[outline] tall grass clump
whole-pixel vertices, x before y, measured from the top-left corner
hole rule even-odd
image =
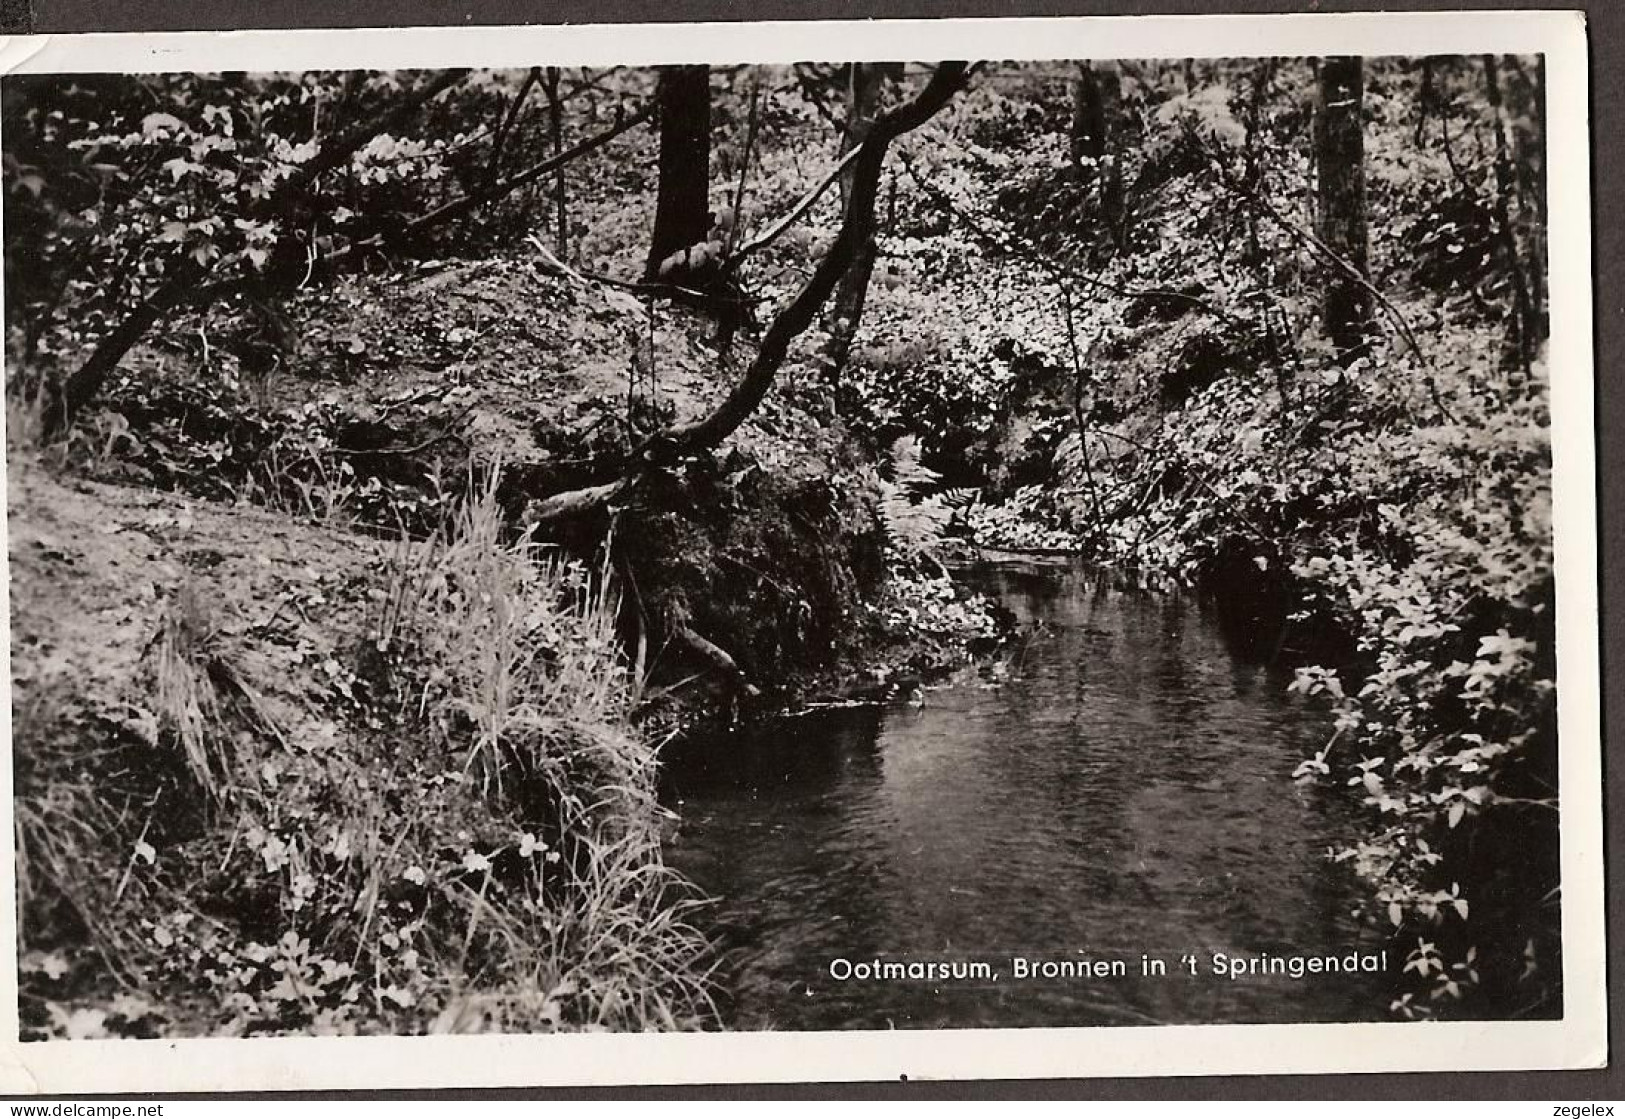
[[[378,631],[379,646],[406,643],[433,667],[419,707],[468,745],[464,765],[489,793],[503,793],[510,782],[557,800],[551,809],[577,820],[599,808],[624,810],[613,814],[636,820],[652,803],[655,754],[631,734],[626,725],[631,678],[613,624],[619,607],[607,569],[596,571],[527,540],[505,543],[505,523],[489,486],[452,513],[449,526],[397,573]],[[582,799],[588,790],[603,802]]]
[[[655,746],[628,723],[632,676],[613,632],[617,598],[606,571],[506,537],[492,486],[472,491],[432,541],[403,544],[382,570],[346,570],[354,599],[324,615],[289,611],[245,625],[224,595],[204,609],[209,587],[181,588],[161,616],[127,695],[73,715],[64,695],[40,692],[18,712],[18,797],[25,1037],[69,1036],[692,1029],[716,1024],[709,983],[711,944],[688,920],[701,899],[660,857]]]
[[[7,450],[14,453],[35,451],[42,445],[47,403],[47,396],[43,387],[8,373],[5,384]]]
[[[703,1024],[714,1016],[705,975],[706,942],[684,917],[698,904],[688,886],[661,862],[655,789],[657,749],[629,725],[633,678],[614,628],[619,604],[606,563],[595,570],[526,539],[508,541],[491,473],[491,481],[462,504],[442,534],[399,566],[380,616],[376,642],[418,660],[417,710],[462,784],[524,827],[517,843],[464,857],[448,894],[468,924],[456,951],[455,982],[436,1027],[556,1025],[565,1019],[592,1028],[673,1028]]]

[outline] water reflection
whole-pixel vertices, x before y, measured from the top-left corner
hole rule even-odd
[[[668,793],[685,820],[669,859],[722,901],[713,916],[726,945],[734,1024],[745,1029],[1140,1024],[1151,1022],[1351,1020],[1376,1016],[1382,1006],[1382,976],[1258,977],[1234,982],[1175,973],[1186,953],[1323,953],[1377,946],[1349,915],[1356,891],[1322,856],[1346,824],[1334,802],[1300,796],[1288,779],[1295,764],[1324,731],[1324,714],[1287,695],[1283,673],[1235,659],[1209,612],[1188,597],[1135,594],[1079,570],[1006,570],[991,577],[993,589],[1031,632],[1002,684],[974,678],[928,692],[927,704],[825,710],[676,750],[668,762]],[[834,959],[986,960],[1003,973],[999,982],[835,982],[827,968]],[[1136,964],[1127,978],[1017,982],[1008,973],[1014,958],[1122,958]],[[1141,954],[1169,960],[1170,975],[1150,980],[1137,974]]]

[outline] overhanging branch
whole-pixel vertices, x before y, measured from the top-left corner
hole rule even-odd
[[[598,509],[624,492],[642,473],[714,447],[730,436],[761,402],[771,386],[792,342],[810,326],[854,257],[873,231],[875,197],[888,148],[895,139],[929,121],[966,83],[973,68],[962,62],[940,63],[924,88],[911,100],[877,117],[866,140],[853,151],[851,194],[836,238],[808,281],[771,322],[749,367],[730,393],[712,412],[697,420],[674,424],[651,436],[634,450],[625,475],[617,482],[559,494],[534,504],[529,519],[539,524]]]

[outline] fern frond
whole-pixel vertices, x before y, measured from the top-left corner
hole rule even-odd
[[[893,481],[899,488],[911,493],[917,493],[939,484],[941,480],[940,474],[924,465],[922,459],[923,450],[920,438],[916,435],[905,435],[894,441],[890,450]]]

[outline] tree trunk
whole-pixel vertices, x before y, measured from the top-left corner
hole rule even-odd
[[[661,69],[658,85],[660,124],[659,179],[655,221],[645,273],[647,280],[659,280],[661,264],[675,253],[705,240],[709,232],[710,88],[708,66],[671,66]]]
[[[1528,248],[1525,255],[1529,270],[1531,306],[1534,314],[1537,340],[1543,341],[1549,337],[1546,231],[1548,220],[1545,146],[1545,55],[1533,59],[1533,75],[1527,79],[1532,101],[1531,112],[1535,125],[1530,131],[1519,131],[1517,141],[1521,195],[1528,203],[1531,215],[1528,225]]]
[[[1502,247],[1512,284],[1515,335],[1513,340],[1519,364],[1527,373],[1531,367],[1539,341],[1543,334],[1528,274],[1523,261],[1519,235],[1513,215],[1517,187],[1510,153],[1509,130],[1499,72],[1499,62],[1494,54],[1486,54],[1481,58],[1486,78],[1488,98],[1494,116],[1495,132],[1495,151],[1494,170],[1496,187],[1493,206],[1498,240]]]
[[[545,69],[545,92],[547,97],[549,134],[553,158],[557,158],[563,152],[563,106],[559,92],[561,69],[551,66]],[[562,262],[568,260],[568,208],[566,174],[562,163],[555,172],[553,188],[554,215],[556,224],[556,254]]]
[[[1093,170],[1096,177],[1099,210],[1102,220],[1112,232],[1114,242],[1121,244],[1123,239],[1124,192],[1119,154],[1121,143],[1121,73],[1116,63],[1109,61],[1079,61],[1072,82],[1072,115],[1070,131],[1070,153],[1073,163],[1086,172]]]
[[[1071,99],[1072,105],[1069,144],[1070,155],[1074,164],[1082,165],[1086,161],[1099,161],[1107,152],[1107,129],[1101,87],[1093,64],[1085,60],[1075,62],[1075,73],[1071,81]]]
[[[870,230],[838,284],[827,320],[830,341],[827,353],[827,375],[832,386],[838,388],[862,314],[877,252],[872,222]],[[889,81],[901,76],[901,64],[853,63],[850,69],[849,98],[841,151],[843,156],[866,140],[874,125],[883,92]],[[843,208],[851,204],[856,166],[855,162],[846,166],[839,178]]]
[[[76,415],[99,394],[108,377],[123,358],[155,324],[163,320],[191,294],[193,286],[202,280],[205,272],[189,258],[174,269],[171,278],[162,284],[101,339],[85,362],[50,392],[42,422],[44,437],[49,439],[66,430]]]
[[[1426,56],[1419,61],[1419,86],[1417,100],[1417,114],[1413,137],[1413,145],[1420,148],[1425,138],[1427,121],[1437,99],[1435,87],[1435,56]]]
[[[1255,193],[1265,192],[1262,152],[1265,141],[1264,106],[1278,66],[1278,60],[1273,58],[1262,61],[1255,70],[1246,115],[1242,180],[1244,188]],[[1257,208],[1249,207],[1246,215],[1247,231],[1247,245],[1244,259],[1250,266],[1259,267],[1264,263],[1264,254],[1259,237]]]
[[[1324,58],[1319,62],[1318,101],[1314,120],[1313,143],[1317,173],[1317,232],[1321,240],[1363,276],[1368,276],[1368,236],[1365,213],[1363,131],[1363,67],[1361,58],[1342,56]],[[1371,310],[1369,292],[1351,276],[1338,273],[1327,278],[1322,304],[1323,326],[1342,364],[1349,365],[1364,352]]]
[[[598,510],[629,491],[643,472],[713,448],[730,436],[761,402],[772,385],[793,341],[815,320],[864,242],[873,236],[878,186],[889,143],[933,117],[966,82],[971,68],[964,62],[940,62],[927,86],[911,101],[879,116],[854,157],[851,191],[835,240],[806,283],[768,326],[756,355],[738,383],[713,411],[698,420],[676,423],[648,438],[631,456],[622,478],[615,482],[557,494],[532,504],[529,511],[531,523],[542,524]]]
[[[532,66],[499,123],[494,135],[485,175],[482,182],[469,184],[469,190],[486,189],[496,182],[499,176],[506,144],[531,89],[540,80],[541,69]]]

